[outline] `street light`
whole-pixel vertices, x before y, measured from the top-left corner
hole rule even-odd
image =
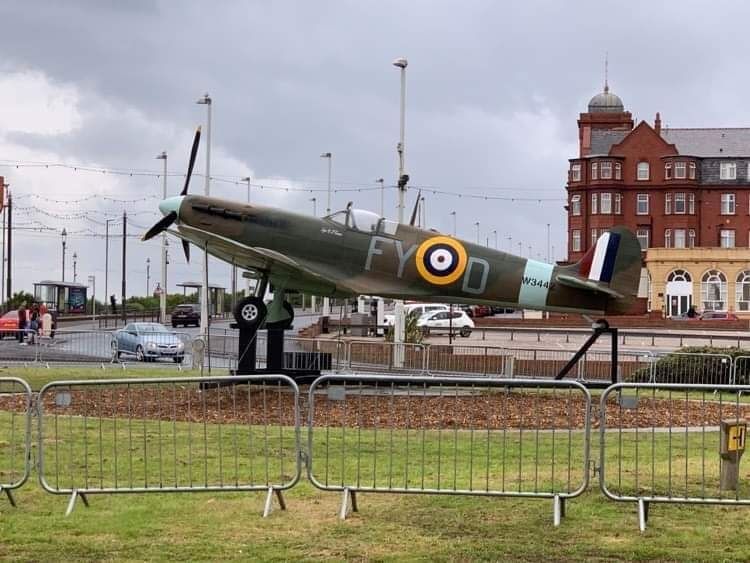
[[[62,241],[62,281],[65,282],[65,258],[66,248],[67,232],[65,228],[63,228],[61,233]]]
[[[96,318],[96,279],[95,275],[88,275],[88,282],[92,287],[92,320],[95,324]]]
[[[105,314],[106,312],[106,305],[108,294],[108,285],[109,245],[109,223],[116,219],[106,219],[105,222],[105,279],[104,298]]]
[[[309,200],[310,201],[311,201],[313,205],[313,216],[317,217],[317,199],[314,197]]]
[[[508,248],[509,253],[512,253],[512,236],[509,235],[507,238],[509,244]]]
[[[450,214],[453,218],[453,235],[455,238],[456,234],[456,211],[454,210],[453,212],[452,210]]]
[[[406,81],[406,70],[408,63],[406,58],[401,57],[393,61],[393,65],[400,69],[401,81],[400,112],[400,135],[397,150],[399,157],[399,162],[398,185],[399,191],[398,214],[398,219],[399,223],[403,223],[404,219],[404,202],[406,189],[406,185],[408,178],[404,171],[405,167],[405,115]]]
[[[250,204],[251,198],[251,179],[249,176],[241,179],[242,182],[246,182],[247,184],[247,203]]]
[[[167,251],[167,236],[166,231],[162,234],[161,257],[161,285],[163,289],[166,285],[167,273],[166,269],[167,267],[166,255]],[[154,158],[163,160],[163,199],[167,199],[167,161],[168,159],[166,150],[159,154]],[[164,289],[159,296],[160,304],[160,319],[162,323],[166,323],[166,292]]]
[[[498,235],[497,230],[493,230],[492,233],[494,237],[494,246],[495,250],[498,250]]]
[[[77,259],[78,257],[77,252],[74,252],[72,257],[73,259],[73,282],[75,283],[77,280]]]
[[[150,258],[146,258],[146,297],[150,296],[149,295],[150,281]]]
[[[474,223],[474,224],[476,228],[476,243],[479,244],[479,230],[480,222],[478,221]]]
[[[380,184],[380,216],[384,218],[384,178],[380,178],[375,181]]]
[[[201,334],[207,334],[209,323],[208,325],[209,309],[208,302],[209,298],[208,279],[208,255],[207,248],[204,247],[204,252],[202,268],[201,314]],[[206,159],[205,182],[204,195],[208,197],[210,194],[210,163],[211,141],[211,126],[212,100],[208,93],[195,102],[207,106],[206,148]]]
[[[328,159],[328,173],[327,194],[327,198],[326,215],[330,215],[331,211],[331,184],[332,162],[332,152],[321,153],[320,158],[324,158]]]

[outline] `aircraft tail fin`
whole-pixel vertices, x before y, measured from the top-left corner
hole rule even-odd
[[[642,263],[640,243],[632,232],[623,227],[614,227],[601,235],[594,246],[589,250],[579,262],[562,269],[557,276],[557,281],[561,284],[605,294],[609,297],[607,309],[609,313],[621,314],[627,311],[637,295]]]

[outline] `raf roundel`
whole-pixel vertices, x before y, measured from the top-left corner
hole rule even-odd
[[[464,273],[468,260],[466,251],[460,242],[450,237],[441,236],[428,239],[419,246],[416,252],[416,268],[422,278],[433,285],[446,285],[457,281]]]

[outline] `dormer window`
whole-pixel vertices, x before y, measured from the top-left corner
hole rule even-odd
[[[675,179],[686,179],[686,162],[676,162],[674,165],[674,175]]]
[[[722,162],[720,165],[720,180],[736,180],[736,162]]]
[[[612,162],[608,161],[600,162],[600,173],[601,179],[612,179]]]
[[[643,161],[637,164],[637,181],[648,181],[650,178],[650,168],[648,162]]]

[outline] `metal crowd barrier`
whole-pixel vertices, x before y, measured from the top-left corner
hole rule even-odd
[[[274,494],[285,509],[282,492],[294,486],[300,478],[299,394],[295,381],[283,375],[254,376],[59,381],[48,384],[40,390],[37,404],[39,435],[39,479],[44,491],[70,496],[66,515],[72,511],[78,497],[88,506],[87,495],[105,493],[146,493],[216,491],[267,491],[264,516],[270,514]]]
[[[427,372],[427,361],[428,351],[425,345],[419,344],[386,342],[382,340],[366,341],[351,340],[348,344],[348,369],[353,372],[357,371],[385,373],[390,372],[407,372],[420,374]]]
[[[514,351],[503,348],[488,346],[462,345],[440,345],[432,344],[428,347],[427,354],[426,371],[431,374],[438,375],[468,374],[497,377],[511,377],[514,372]]]
[[[31,410],[32,394],[29,385],[23,380],[11,377],[0,377],[0,491],[4,492],[12,506],[16,506],[12,491],[22,486],[28,479],[30,472],[31,442]]]
[[[308,476],[313,485],[322,490],[343,492],[340,518],[345,518],[350,508],[357,511],[356,493],[408,493],[532,497],[553,499],[553,522],[557,526],[564,515],[565,500],[580,495],[588,486],[588,470],[591,397],[587,389],[578,382],[510,379],[355,375],[320,376],[310,387],[308,430]]]
[[[750,504],[750,482],[738,471],[740,452],[744,451],[745,419],[750,413],[750,404],[742,401],[740,395],[750,391],[750,385],[722,385],[622,383],[608,388],[602,396],[600,406],[600,489],[611,500],[638,502],[639,530],[646,530],[649,503],[667,503],[745,505]],[[731,429],[735,428],[734,441],[730,441]]]
[[[671,352],[670,353],[654,355],[650,382],[659,384],[666,383],[715,385],[725,385],[733,383],[733,375],[734,371],[732,357],[727,354],[713,354]]]

